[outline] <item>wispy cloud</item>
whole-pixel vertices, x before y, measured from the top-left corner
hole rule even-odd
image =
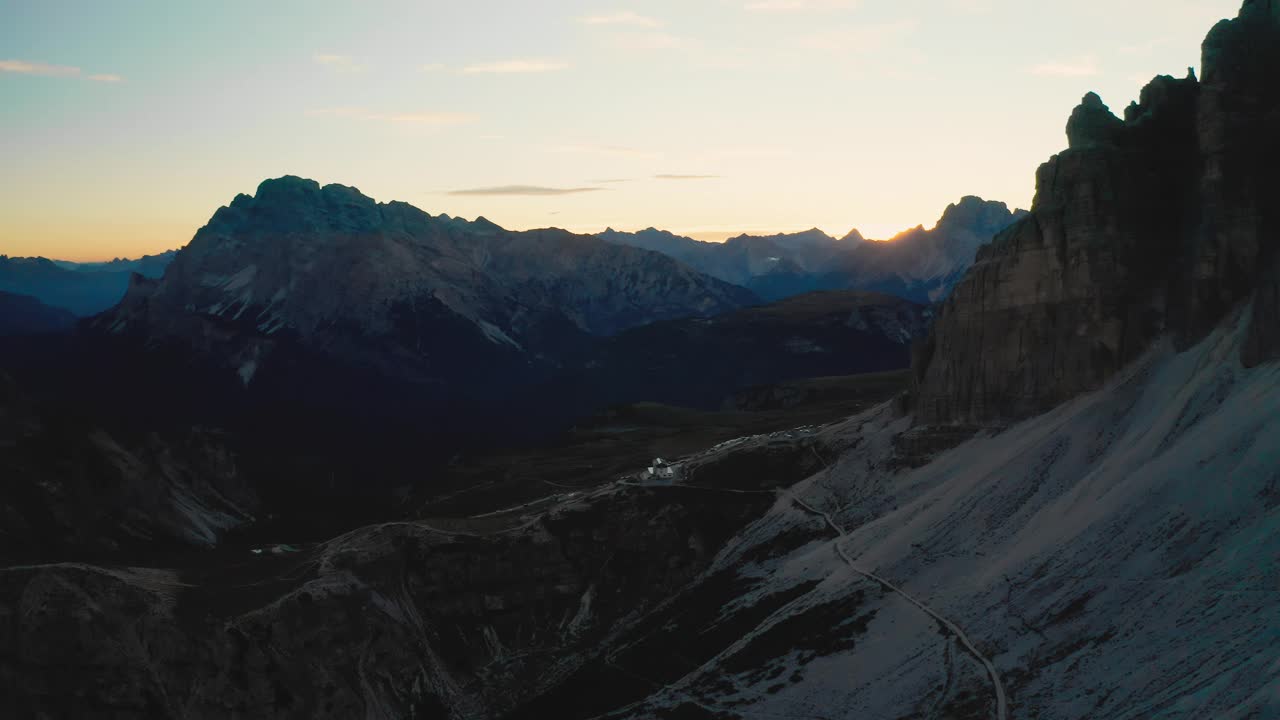
[[[670,181],[689,181],[704,180],[719,179],[720,175],[705,175],[683,174],[659,174],[653,176],[654,179]]]
[[[2,60],[0,64],[0,71],[13,73],[55,77],[69,77],[78,76],[81,71],[79,67],[56,65],[39,62],[31,62],[19,60]]]
[[[560,60],[538,59],[513,59],[502,61],[475,64],[464,67],[462,72],[468,74],[524,74],[552,72],[567,69],[569,64]]]
[[[1060,77],[1089,77],[1098,75],[1100,71],[1096,59],[1092,57],[1082,57],[1071,60],[1048,62],[1036,65],[1028,69],[1029,73],[1037,76]]]
[[[397,112],[389,113],[372,111],[366,108],[354,107],[334,107],[306,111],[306,115],[312,117],[333,117],[386,122],[405,126],[438,127],[464,124],[474,120],[474,116],[465,113],[449,112]]]
[[[661,22],[653,18],[636,13],[632,11],[623,10],[610,13],[600,14],[579,18],[579,22],[586,25],[599,26],[623,26],[646,27],[652,28],[662,26]]]
[[[528,185],[508,185],[502,186],[455,190],[447,194],[455,196],[559,196],[595,192],[605,190],[598,187],[579,187],[563,188]]]
[[[359,72],[365,70],[367,66],[357,63],[353,57],[348,55],[328,53],[315,53],[312,58],[315,63],[339,72]]]
[[[78,67],[11,59],[9,60],[0,60],[0,72],[47,77],[82,77],[82,70]],[[118,83],[123,81],[123,77],[116,74],[90,74],[85,79],[99,82]]]
[[[780,13],[853,9],[858,4],[857,0],[754,0],[745,4],[744,9],[752,12],[769,13]]]
[[[422,65],[417,70],[422,73],[427,74],[438,72],[445,70],[447,66],[442,63],[431,63]]]
[[[617,184],[631,182],[631,179],[625,178],[618,178],[614,179],[596,179],[588,181],[594,184]]]

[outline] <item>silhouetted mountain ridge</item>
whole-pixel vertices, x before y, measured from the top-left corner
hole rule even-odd
[[[780,299],[818,290],[858,290],[889,293],[924,304],[942,299],[972,263],[978,247],[1024,215],[1024,211],[1010,211],[1005,204],[968,196],[949,206],[932,230],[919,226],[884,242],[869,242],[855,229],[839,240],[815,228],[797,233],[768,236],[741,235],[719,243],[701,242],[651,228],[635,233],[623,233],[610,229],[598,235],[610,243],[631,245],[661,252],[714,277],[748,288],[767,299]]]

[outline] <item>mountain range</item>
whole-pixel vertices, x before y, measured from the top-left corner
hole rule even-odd
[[[171,251],[160,255],[146,256],[137,260],[116,260],[111,262],[82,264],[38,258],[19,258],[0,255],[0,291],[34,297],[44,304],[69,311],[79,317],[88,317],[113,307],[121,300],[128,286],[130,275],[134,273],[153,278],[159,278],[177,251]]]
[[[77,321],[76,317],[67,310],[50,306],[33,297],[0,291],[0,336],[21,335],[64,332],[71,329]]]
[[[923,304],[941,301],[971,264],[978,248],[1026,213],[1020,210],[1009,211],[1006,205],[969,196],[950,206],[930,231],[920,226],[886,241],[866,241],[856,229],[838,240],[816,229],[795,233],[766,236],[739,235],[722,243],[702,242],[651,228],[630,234],[609,229],[595,236],[611,244],[653,251],[674,259],[682,265],[722,281],[748,289],[766,302],[822,290],[856,290],[888,293]],[[121,259],[95,263],[79,263],[41,258],[0,258],[0,291],[31,295],[52,306],[66,309],[83,318],[113,308],[124,296],[132,273],[159,280],[179,251],[172,251],[135,260]],[[472,223],[442,215],[441,220],[452,222],[466,234],[491,224],[482,218]]]
[[[930,231],[921,226],[884,241],[868,241],[855,229],[839,240],[815,229],[799,233],[768,236],[741,235],[721,243],[703,242],[651,228],[631,234],[608,229],[597,236],[611,243],[634,246],[666,254],[708,275],[751,289],[765,299],[774,300],[819,290],[858,290],[889,293],[924,304],[941,301],[973,262],[978,249],[994,236],[1027,214],[1021,210],[1010,211],[1006,204],[969,196],[948,207]]]
[[[264,483],[258,490],[268,511],[293,516],[301,512],[293,498],[302,493],[320,505],[381,501],[390,488],[410,486],[458,451],[482,451],[509,443],[545,440],[609,406],[651,400],[704,409],[718,409],[732,394],[756,386],[822,376],[902,369],[910,363],[910,347],[928,325],[926,308],[896,297],[847,291],[815,294],[768,306],[747,289],[705,275],[662,254],[556,230],[510,232],[488,221],[432,216],[405,203],[378,203],[352,188],[283,176],[217,210],[157,279],[134,273],[120,304],[83,322],[73,335],[0,347],[0,359],[24,385],[40,386],[59,403],[88,407],[88,423],[117,432],[122,421],[130,432],[189,425],[227,430],[233,447]],[[310,489],[319,457],[331,468],[324,489]]]

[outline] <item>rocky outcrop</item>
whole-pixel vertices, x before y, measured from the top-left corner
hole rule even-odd
[[[976,262],[942,309],[933,334],[917,356],[916,419],[923,424],[961,422],[995,423],[1036,414],[1100,385],[1169,331],[1188,344],[1217,324],[1229,309],[1257,293],[1255,343],[1246,360],[1253,362],[1275,355],[1268,286],[1263,273],[1280,247],[1275,166],[1280,162],[1280,91],[1274,80],[1280,73],[1280,26],[1270,2],[1249,2],[1237,19],[1218,24],[1204,44],[1204,79],[1157,77],[1120,121],[1112,115],[1098,96],[1090,92],[1072,115],[1067,128],[1070,148],[1039,168],[1033,212],[980,251]]]
[[[1124,122],[1115,116],[1096,93],[1090,92],[1083,98],[1082,102],[1073,112],[1068,122],[1067,133],[1070,148],[1081,148],[1113,147],[1119,142],[1124,128]]]

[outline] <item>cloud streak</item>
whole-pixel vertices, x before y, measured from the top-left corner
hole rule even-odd
[[[552,72],[567,69],[569,64],[560,60],[537,59],[512,59],[510,60],[474,64],[464,67],[462,71],[465,74],[526,74]]]
[[[56,65],[39,62],[32,62],[17,60],[2,60],[0,64],[0,71],[21,74],[52,77],[71,77],[78,76],[81,72],[79,67]]]
[[[603,191],[603,188],[593,187],[560,188],[543,186],[527,185],[507,185],[501,186],[454,190],[446,194],[453,196],[530,196],[534,197],[559,196]]]
[[[468,123],[474,120],[473,116],[465,113],[432,111],[391,113],[377,112],[358,107],[338,107],[310,110],[305,113],[308,117],[332,117],[384,122],[405,126],[434,127],[450,126]]]
[[[57,65],[47,63],[10,59],[8,60],[0,60],[0,72],[43,77],[63,77],[72,78],[83,77],[81,68],[73,66]],[[116,83],[123,82],[123,77],[116,74],[89,74],[86,79],[97,82]]]

